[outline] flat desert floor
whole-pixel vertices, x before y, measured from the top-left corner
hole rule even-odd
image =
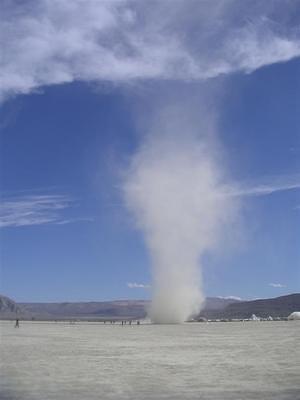
[[[95,323],[78,323],[71,325],[67,323],[21,322],[20,328],[14,328],[14,322],[0,322],[1,338],[0,400],[50,400],[163,399],[232,400],[295,400],[300,399],[300,350],[300,321],[276,322],[213,323],[189,323],[181,325],[152,325],[148,324],[125,326]]]

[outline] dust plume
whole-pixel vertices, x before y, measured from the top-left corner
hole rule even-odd
[[[201,285],[202,258],[205,253],[214,249],[219,243],[226,226],[234,218],[235,210],[232,197],[223,195],[223,185],[225,175],[218,148],[210,132],[202,132],[203,127],[197,119],[193,121],[185,115],[185,108],[178,107],[174,110],[161,113],[155,125],[147,135],[133,159],[125,181],[125,196],[129,209],[134,213],[139,228],[143,231],[148,249],[151,255],[153,280],[152,289],[152,303],[149,315],[154,323],[181,323],[199,311],[204,298]]]

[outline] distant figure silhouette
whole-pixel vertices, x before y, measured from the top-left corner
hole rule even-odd
[[[19,319],[16,319],[15,328],[19,328]]]

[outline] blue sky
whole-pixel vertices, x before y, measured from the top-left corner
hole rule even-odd
[[[276,2],[256,2],[239,17],[241,2],[228,2],[226,8],[221,2],[213,9],[205,1],[201,6],[196,3],[174,2],[171,15],[156,20],[164,3],[155,1],[153,8],[130,2],[103,3],[97,6],[95,2],[75,2],[73,7],[57,4],[56,8],[43,1],[39,10],[17,2],[3,7],[7,39],[4,62],[0,65],[3,85],[0,93],[1,179],[0,235],[1,239],[1,292],[19,301],[83,301],[128,298],[150,298],[150,289],[136,286],[151,285],[151,263],[144,236],[126,205],[122,189],[123,176],[145,137],[145,132],[157,117],[157,110],[171,103],[191,103],[193,108],[217,127],[218,146],[235,195],[240,199],[239,214],[236,230],[228,231],[233,238],[214,251],[207,251],[203,257],[203,292],[209,296],[238,296],[242,298],[270,297],[300,291],[300,114],[299,83],[300,57],[299,12],[294,2],[284,2],[285,8]],[[41,13],[47,22],[42,28],[32,22],[39,21]],[[20,48],[24,55],[15,52],[22,45],[21,31],[28,41]],[[56,31],[60,16],[65,30]],[[217,40],[216,53],[209,49]],[[109,54],[106,43],[116,50]],[[6,29],[15,22],[15,30]],[[193,4],[195,8],[193,18],[190,12]],[[134,51],[142,55],[136,60]],[[162,37],[169,44],[161,45]]]

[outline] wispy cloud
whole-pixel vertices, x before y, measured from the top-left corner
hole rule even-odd
[[[134,283],[129,282],[128,284],[127,282],[127,286],[132,289],[139,288],[143,289],[147,289],[151,288],[151,285],[147,284],[132,282]]]
[[[0,206],[0,228],[7,227],[16,227],[49,224],[65,224],[82,220],[89,220],[86,218],[66,218],[64,215],[64,211],[74,205],[74,200],[68,196],[64,195],[26,195],[1,199]]]
[[[300,34],[296,14],[299,3],[287,1],[245,2],[237,0],[225,1],[217,0],[213,2],[176,0],[154,1],[117,0],[113,1],[75,0],[70,2],[57,0],[40,0],[37,8],[34,0],[23,2],[5,2],[1,4],[0,27],[2,62],[1,60],[0,98],[4,99],[11,95],[31,92],[42,86],[70,82],[75,80],[125,82],[143,79],[163,79],[202,80],[237,71],[251,72],[263,66],[292,59],[300,56]]]
[[[236,186],[225,188],[224,192],[229,195],[236,196],[265,196],[273,194],[273,193],[300,189],[300,174],[295,174],[293,175],[282,175],[274,177],[265,178],[264,181],[260,182],[248,183],[249,184],[242,183]]]
[[[286,285],[279,283],[269,283],[269,287],[270,286],[274,288],[285,288],[286,286]]]
[[[59,220],[61,221],[54,222],[58,225],[65,225],[70,223],[83,222],[94,222],[95,220],[95,218],[93,217],[74,217],[74,218]]]

